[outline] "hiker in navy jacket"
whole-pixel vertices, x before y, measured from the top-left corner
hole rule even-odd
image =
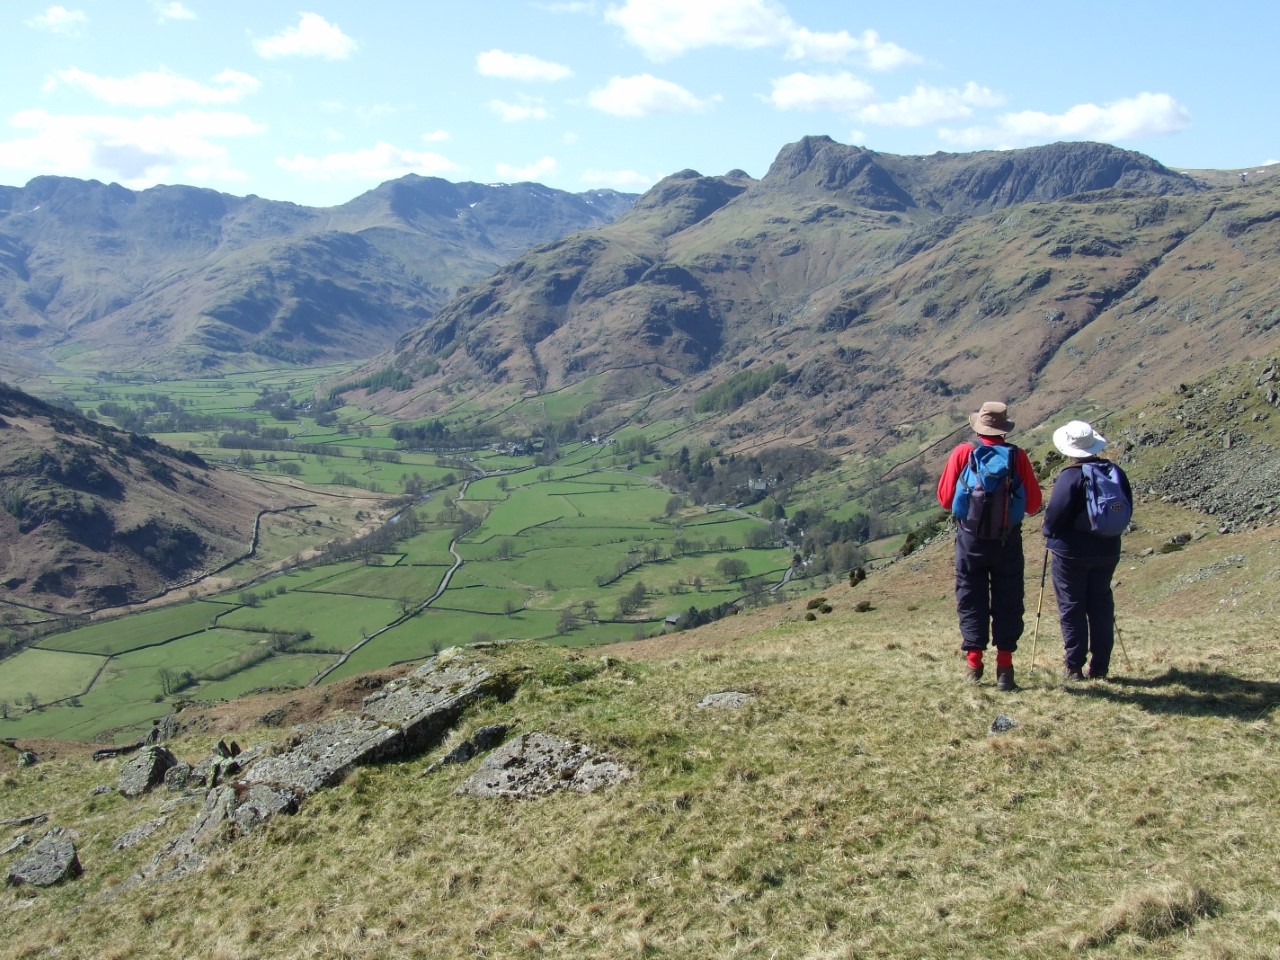
[[[1072,461],[1057,476],[1043,522],[1047,549],[1053,554],[1052,575],[1064,645],[1065,678],[1074,681],[1083,681],[1087,657],[1089,678],[1107,677],[1114,640],[1114,604],[1111,582],[1121,554],[1121,536],[1101,536],[1090,529],[1084,464],[1104,462],[1098,456],[1108,442],[1085,421],[1072,421],[1053,432],[1054,446]],[[1128,503],[1132,505],[1132,491],[1127,477],[1118,466],[1113,465]]]
[[[986,539],[958,526],[955,545],[956,598],[967,677],[977,683],[984,673],[984,651],[992,641],[997,649],[997,687],[1001,690],[1015,690],[1013,655],[1023,630],[1024,596],[1024,561],[1020,526],[1015,523],[1001,539]],[[1006,445],[1005,436],[1015,425],[1007,416],[1007,405],[1001,402],[986,402],[969,420],[977,439],[960,444],[952,450],[938,484],[937,497],[943,508],[952,511],[958,483],[977,445]],[[1042,494],[1026,451],[1016,449],[1012,462],[1028,516],[1041,509]]]

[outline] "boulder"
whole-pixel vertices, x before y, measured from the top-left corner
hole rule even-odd
[[[163,779],[166,789],[172,792],[184,790],[191,778],[193,767],[184,761],[178,761],[165,771]]]
[[[735,709],[741,707],[754,698],[753,694],[735,691],[727,691],[708,695],[696,704],[699,709],[717,708],[724,709]]]
[[[33,846],[30,852],[10,866],[6,881],[12,885],[27,884],[40,887],[47,887],[77,877],[83,872],[74,843],[61,829],[55,828]]]
[[[144,794],[163,782],[167,771],[179,761],[166,747],[153,745],[143,748],[121,768],[117,786],[120,793],[128,797],[135,797]]]
[[[455,794],[482,797],[531,797],[566,789],[585,793],[617,784],[631,776],[628,769],[587,746],[547,734],[534,732],[512,738],[493,752],[476,771],[457,788]]]

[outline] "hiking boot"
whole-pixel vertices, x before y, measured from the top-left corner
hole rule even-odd
[[[976,684],[980,682],[984,674],[984,665],[980,664],[976,666],[966,663],[965,666],[965,678],[970,682]]]
[[[1064,679],[1071,682],[1082,682],[1086,679],[1080,668],[1067,666],[1064,672]]]
[[[996,673],[996,686],[997,690],[1007,692],[1016,690],[1017,686],[1014,677],[1014,668],[1011,666],[1007,667],[998,667]]]

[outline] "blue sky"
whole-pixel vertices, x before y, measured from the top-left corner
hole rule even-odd
[[[412,173],[483,182],[536,181],[573,192],[604,186],[638,193],[677,169],[719,174],[737,168],[760,177],[783,145],[811,133],[899,155],[1016,147],[1066,140],[1100,140],[1141,151],[1174,168],[1239,169],[1280,161],[1280,87],[1273,67],[1280,3],[1247,2],[1230,6],[1081,0],[1071,4],[852,3],[833,0],[539,0],[420,0],[402,3],[338,0],[67,0],[62,4],[6,0],[0,6],[0,184],[19,185],[42,173],[91,178],[139,189],[158,183],[184,183],[318,206],[342,203],[388,179]]]

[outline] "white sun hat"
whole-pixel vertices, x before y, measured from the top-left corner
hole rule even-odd
[[[1074,458],[1084,458],[1096,455],[1106,447],[1108,442],[1104,437],[1097,433],[1089,423],[1075,419],[1054,431],[1052,438],[1055,447],[1066,456]]]

